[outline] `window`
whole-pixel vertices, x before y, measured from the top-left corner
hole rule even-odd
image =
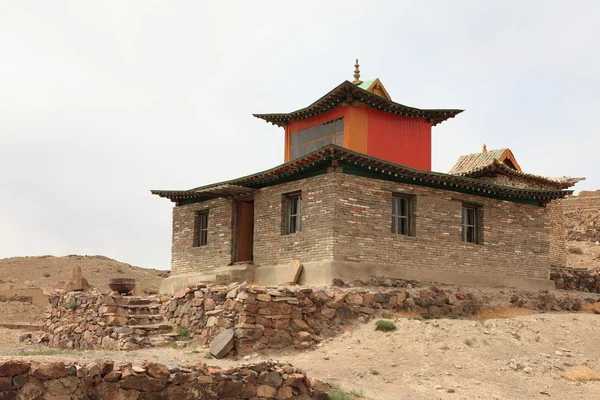
[[[291,159],[295,159],[313,151],[328,144],[332,144],[343,145],[344,139],[344,118],[339,118],[339,119],[322,124],[292,133],[291,136],[290,151]]]
[[[407,196],[392,196],[391,229],[391,233],[398,235],[405,235],[409,236],[414,234],[414,230],[412,226],[412,218],[411,214],[412,212],[411,197]]]
[[[208,211],[197,212],[196,219],[196,226],[194,238],[194,247],[202,246],[207,246],[208,226]]]
[[[480,208],[476,206],[468,205],[462,205],[462,241],[471,243],[480,244],[479,216],[479,212]]]
[[[289,234],[296,233],[301,231],[301,212],[302,208],[301,203],[301,193],[297,193],[289,194],[285,196],[285,226],[284,233]]]

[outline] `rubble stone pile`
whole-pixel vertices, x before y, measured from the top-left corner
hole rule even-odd
[[[320,394],[311,389],[311,383],[304,372],[289,364],[270,361],[237,366],[227,369],[208,366],[204,363],[183,367],[168,367],[161,364],[148,362],[141,366],[133,366],[129,364],[117,365],[112,361],[94,362],[86,364],[55,362],[42,363],[16,360],[0,362],[0,392],[3,399],[137,399],[162,399],[175,400],[198,399],[274,399],[283,400],[302,395],[317,398]],[[317,386],[323,386],[320,380]]]
[[[596,270],[580,269],[557,269],[552,271],[551,278],[555,283],[556,289],[573,290],[595,293],[600,293],[600,271]]]

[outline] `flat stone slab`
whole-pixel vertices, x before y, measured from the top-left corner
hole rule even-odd
[[[234,347],[234,329],[227,329],[218,334],[211,343],[209,347],[209,351],[215,358],[220,359],[227,355]]]
[[[289,264],[282,267],[277,271],[277,285],[291,285],[295,284],[298,280],[302,269],[302,265],[299,260],[294,260]]]

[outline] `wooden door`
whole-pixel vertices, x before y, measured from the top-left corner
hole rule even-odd
[[[237,262],[244,261],[251,261],[253,258],[253,231],[254,211],[253,213],[254,206],[253,202],[238,202],[237,213],[237,245],[236,260]]]

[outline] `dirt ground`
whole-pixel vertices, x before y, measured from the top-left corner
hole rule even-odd
[[[569,241],[566,243],[567,251],[567,267],[594,269],[600,270],[600,243],[581,241]]]
[[[62,257],[47,256],[29,257],[17,257],[0,259],[0,281],[14,283],[21,285],[38,287],[48,291],[58,288],[63,288],[65,283],[70,279],[74,267],[78,266],[82,268],[83,277],[93,286],[103,290],[108,290],[107,281],[111,278],[134,278],[141,290],[153,293],[157,292],[162,279],[168,276],[169,272],[132,266],[103,256],[90,256],[71,255]]]
[[[206,348],[153,348],[129,352],[69,351],[53,350],[41,345],[19,342],[17,337],[25,331],[0,329],[0,354],[5,358],[23,357],[41,360],[60,359],[83,362],[106,359],[141,364],[147,360],[160,362],[170,365],[183,365],[204,362],[214,365],[229,366],[242,362],[252,362],[267,358],[290,362],[294,365],[303,368],[309,375],[338,385],[347,390],[362,391],[364,398],[376,400],[391,399],[579,399],[600,398],[600,381],[583,383],[567,381],[564,376],[573,366],[584,365],[600,373],[600,346],[596,345],[600,329],[600,315],[561,313],[556,314],[535,314],[504,319],[482,319],[459,320],[447,319],[423,320],[400,317],[396,321],[397,330],[387,333],[375,331],[375,321],[347,329],[343,335],[325,341],[313,350],[301,352],[292,350],[251,355],[248,360],[217,360],[205,358]],[[516,310],[512,315],[528,313],[523,310]]]

